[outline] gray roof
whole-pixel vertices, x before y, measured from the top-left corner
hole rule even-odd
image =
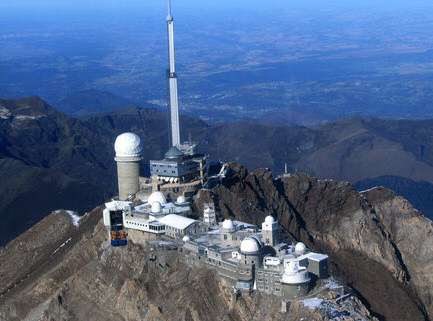
[[[177,147],[173,146],[165,153],[164,157],[167,159],[176,159],[184,157],[184,155]]]

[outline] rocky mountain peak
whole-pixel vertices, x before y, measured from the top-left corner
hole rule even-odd
[[[285,232],[284,236],[297,241],[302,241],[315,250],[328,253],[333,263],[334,272],[344,278],[361,296],[373,311],[392,320],[399,320],[403,314],[405,320],[424,320],[433,308],[430,297],[431,290],[426,290],[425,283],[429,278],[427,271],[432,268],[432,263],[427,263],[426,257],[433,259],[433,254],[431,250],[433,230],[431,222],[414,209],[407,201],[384,188],[377,188],[364,193],[359,193],[348,183],[329,180],[321,180],[306,174],[294,174],[289,177],[273,179],[269,170],[261,169],[249,173],[242,165],[230,162],[221,185],[197,195],[195,209],[201,209],[203,203],[213,199],[222,217],[227,217],[258,224],[268,213],[277,217]],[[386,296],[372,284],[382,284],[390,293]],[[411,240],[413,233],[423,236],[427,241]],[[403,306],[395,305],[396,300],[404,302]],[[414,254],[414,244],[420,247]],[[423,253],[423,258],[418,257],[419,253]],[[420,261],[426,263],[418,267]]]

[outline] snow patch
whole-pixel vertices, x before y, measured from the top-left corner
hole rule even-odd
[[[70,210],[65,210],[66,213],[71,217],[73,225],[77,227],[79,227],[79,221],[81,217],[77,215],[74,211]],[[61,213],[62,210],[55,210],[54,212],[57,214]]]
[[[74,225],[74,226],[79,227],[79,224],[80,216],[76,215],[74,211],[68,210],[65,211],[69,214],[69,215],[71,218]]]
[[[305,299],[300,301],[305,307],[309,307],[308,308],[313,310],[319,307],[323,301],[322,299],[316,298],[308,298],[310,299]]]
[[[326,281],[325,287],[332,290],[335,289],[339,289],[343,286],[339,284],[334,280],[332,279]]]
[[[0,106],[0,118],[4,119],[8,119],[12,115],[9,110],[10,109],[8,109],[4,107]]]
[[[57,252],[69,242],[72,238],[71,237],[68,239],[55,250],[51,255],[51,256],[55,254]]]
[[[14,117],[15,119],[20,120],[27,120],[32,119],[30,120],[38,119],[46,116],[42,115],[32,116],[21,115],[18,115]]]
[[[369,189],[358,192],[360,193],[365,193],[371,191],[380,187],[382,186],[376,186],[374,187],[373,187]]]

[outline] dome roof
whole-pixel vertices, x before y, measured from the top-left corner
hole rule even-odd
[[[235,226],[232,220],[228,219],[225,219],[223,222],[222,227],[225,229],[231,229],[235,228]]]
[[[181,158],[185,156],[177,147],[173,146],[165,153],[164,157],[167,159],[176,159]]]
[[[167,203],[166,199],[163,193],[158,191],[155,191],[150,195],[148,199],[148,203],[151,205],[153,205],[154,202],[160,202],[158,203],[163,204]]]
[[[274,220],[273,216],[269,215],[265,218],[265,223],[271,224],[275,222],[275,218]]]
[[[261,242],[256,238],[252,237],[247,237],[241,242],[240,249],[241,253],[247,254],[250,253],[254,253],[259,252],[262,246]]]
[[[183,243],[184,242],[190,241],[190,237],[187,235],[185,235],[182,239]]]
[[[115,146],[116,157],[124,157],[139,156],[142,151],[142,146],[140,138],[136,134],[129,132],[121,134],[117,137],[115,143],[114,148]]]
[[[176,202],[179,203],[185,203],[186,201],[186,200],[185,196],[182,195],[178,197]]]
[[[162,210],[162,206],[160,202],[156,201],[154,202],[153,203],[151,207],[151,212],[154,213],[160,213]]]
[[[301,255],[305,253],[306,249],[306,247],[304,243],[300,242],[298,242],[295,246],[295,253],[299,255]]]

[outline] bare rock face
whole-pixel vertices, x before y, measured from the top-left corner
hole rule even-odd
[[[340,314],[348,310],[353,311],[354,316],[347,316],[344,320],[373,320],[365,306],[354,297],[337,302],[336,296],[323,294],[325,304],[315,307],[309,307],[301,302],[291,302],[286,313],[281,312],[281,299],[272,296],[256,293],[239,297],[235,304],[232,300],[232,289],[223,278],[217,276],[215,271],[210,269],[191,269],[176,259],[170,266],[152,265],[148,259],[145,248],[140,245],[130,242],[124,247],[112,248],[107,240],[107,232],[101,221],[101,207],[81,218],[76,228],[65,212],[53,213],[10,244],[14,245],[1,250],[5,261],[0,261],[1,271],[15,263],[25,275],[29,275],[23,283],[20,278],[7,277],[13,282],[12,291],[3,291],[0,300],[0,321],[31,320],[47,321],[70,320],[114,321],[123,320],[169,320],[208,321],[225,320],[229,321],[252,320],[309,320],[316,321],[329,319],[330,312]],[[28,249],[21,252],[22,257],[15,257],[16,251],[22,251],[14,244],[23,244],[26,240]],[[35,251],[37,259],[31,260],[33,255],[31,245]],[[43,231],[50,231],[50,237]]]
[[[289,177],[273,180],[270,170],[260,169],[250,173],[239,164],[231,163],[221,186],[217,186],[210,191],[204,191],[196,196],[195,207],[198,216],[203,203],[213,200],[222,216],[260,224],[266,215],[271,214],[277,218],[284,229],[282,236],[290,237],[304,242],[310,247],[329,254],[334,272],[340,275],[357,291],[364,301],[377,316],[392,320],[426,320],[433,312],[431,297],[432,291],[431,287],[432,237],[433,230],[432,223],[415,211],[408,202],[383,189],[361,194],[346,182],[322,181],[304,174],[296,174]]]
[[[433,304],[432,300],[433,292],[433,249],[431,245],[433,244],[433,222],[427,219],[411,206],[406,200],[383,188],[379,187],[364,193],[365,198],[372,204],[377,215],[385,228],[389,233],[391,237],[391,241],[396,247],[407,272],[407,284],[413,292],[418,293],[420,299],[419,306],[424,308],[431,317],[433,309]]]

